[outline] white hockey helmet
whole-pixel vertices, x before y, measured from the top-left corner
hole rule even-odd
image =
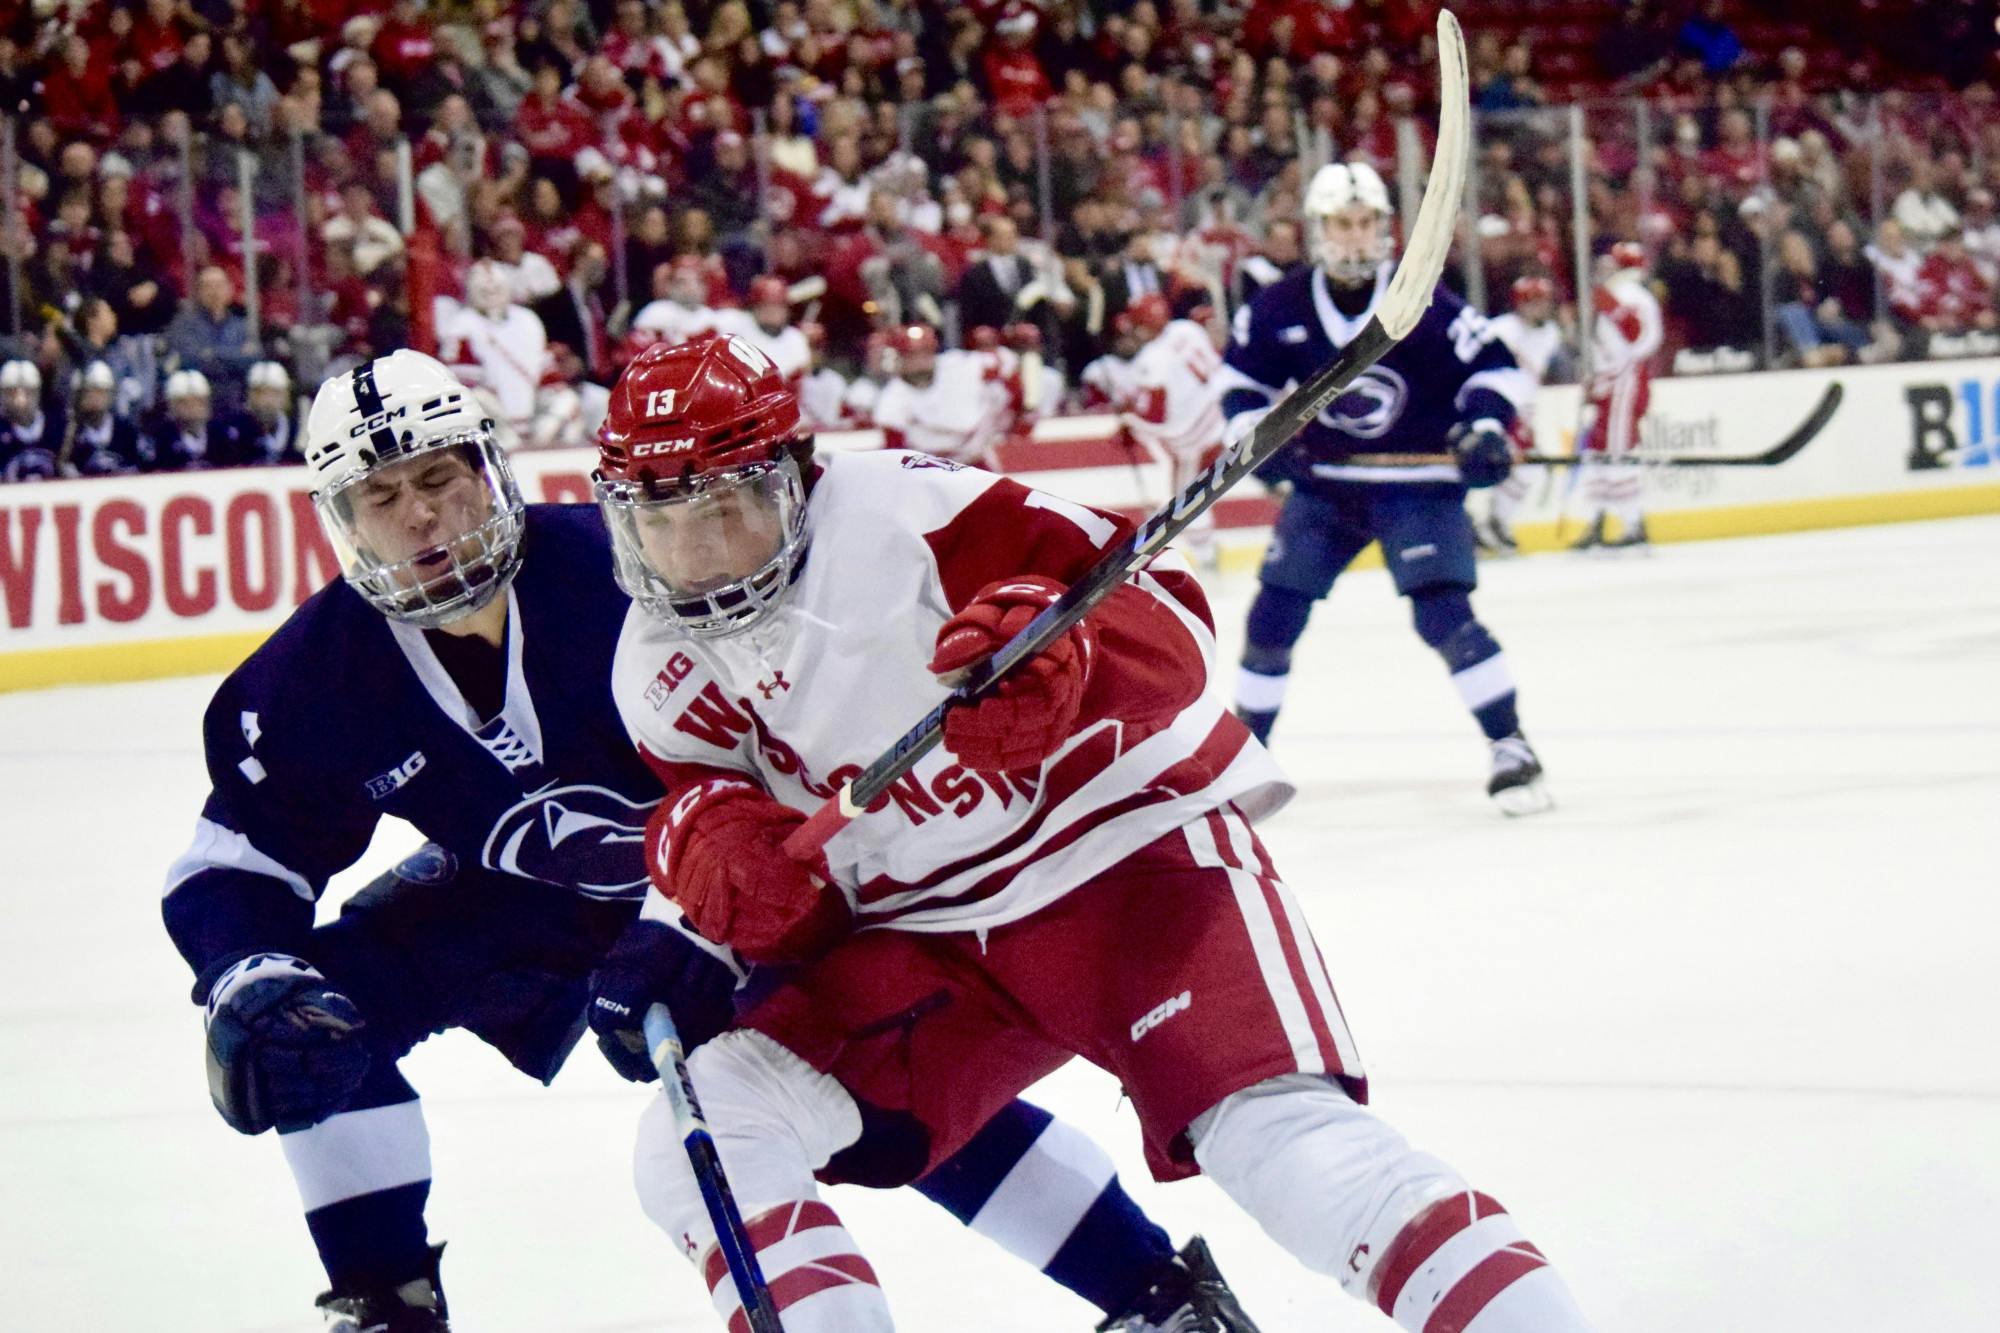
[[[1394,211],[1386,185],[1371,165],[1358,162],[1329,164],[1316,171],[1304,194],[1303,210],[1312,251],[1330,278],[1343,285],[1352,286],[1373,282],[1379,264],[1390,257],[1393,245],[1390,224]],[[1350,210],[1358,209],[1374,214],[1372,224]]]
[[[42,374],[34,362],[24,359],[13,359],[0,366],[0,391],[20,389],[39,395],[43,386]]]
[[[290,386],[289,375],[282,364],[273,360],[265,360],[254,363],[248,372],[247,385],[248,389],[270,388],[288,392]]]
[[[441,362],[421,353],[402,349],[323,383],[314,399],[305,429],[304,456],[313,476],[315,505],[350,585],[385,616],[426,629],[447,624],[482,608],[504,591],[519,565],[526,510],[492,423],[472,394]]]
[[[169,374],[165,384],[163,396],[169,402],[186,398],[212,398],[211,384],[200,370],[186,369]]]

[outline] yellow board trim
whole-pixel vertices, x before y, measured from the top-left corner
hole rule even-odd
[[[1705,540],[1875,524],[2000,513],[2000,483],[1913,491],[1806,499],[1648,514],[1649,537],[1660,543]],[[0,692],[71,684],[117,682],[222,672],[238,666],[267,636],[267,632],[251,631],[205,636],[0,652]],[[1218,568],[1227,574],[1253,571],[1261,563],[1264,539],[1231,541],[1226,533],[1218,533]],[[1519,524],[1515,534],[1525,552],[1560,550],[1553,521]],[[1349,568],[1381,567],[1379,547],[1371,544]],[[1582,528],[1573,521],[1564,533],[1564,542],[1575,540]]]
[[[224,672],[240,664],[268,637],[269,631],[247,631],[185,638],[146,640],[0,653],[0,691],[23,690],[70,684],[107,683]]]

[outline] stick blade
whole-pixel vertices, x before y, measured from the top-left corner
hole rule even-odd
[[[1405,253],[1375,313],[1391,339],[1401,339],[1411,331],[1430,304],[1453,239],[1469,157],[1469,101],[1464,40],[1460,25],[1448,9],[1439,14],[1437,33],[1440,85],[1440,124],[1431,177],[1405,242]]]

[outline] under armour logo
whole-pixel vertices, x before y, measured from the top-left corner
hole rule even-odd
[[[766,702],[774,699],[776,692],[780,690],[790,690],[790,684],[785,680],[782,671],[774,671],[774,679],[770,682],[759,680],[756,684]]]
[[[700,1252],[700,1247],[690,1233],[683,1231],[682,1243],[687,1253],[691,1257],[698,1256]]]

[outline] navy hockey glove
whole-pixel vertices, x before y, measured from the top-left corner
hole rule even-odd
[[[607,1060],[621,1076],[639,1083],[657,1078],[643,1034],[644,1014],[653,1002],[666,1003],[688,1051],[723,1031],[734,1021],[735,971],[684,935],[659,922],[641,919],[628,926],[592,975],[589,1023]]]
[[[1501,424],[1492,418],[1482,418],[1455,426],[1451,434],[1451,443],[1464,485],[1474,489],[1494,486],[1505,480],[1512,468],[1512,446]]]
[[[286,954],[260,953],[244,958],[225,971],[212,986],[205,1014],[208,1076],[212,1100],[227,1124],[252,1136],[274,1126],[283,1133],[311,1127],[343,1106],[360,1086],[369,1069],[370,1055],[362,1040],[363,1022],[351,999],[328,987],[326,978],[305,961]]]

